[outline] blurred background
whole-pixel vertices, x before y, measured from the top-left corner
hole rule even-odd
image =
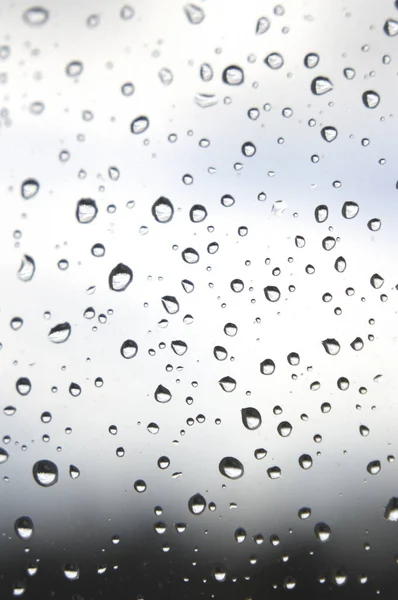
[[[129,5],[108,0],[48,0],[41,5],[5,0],[0,3],[0,343],[0,598],[95,600],[260,599],[285,596],[301,599],[395,597],[398,564],[397,379],[397,107],[398,11],[393,0],[288,0],[281,5],[273,2],[137,0]]]

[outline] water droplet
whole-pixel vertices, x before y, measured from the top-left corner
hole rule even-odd
[[[141,479],[137,480],[136,480],[134,484],[134,489],[139,493],[143,493],[146,491],[147,487],[147,485],[145,481]]]
[[[125,82],[127,83],[123,84],[121,90],[123,95],[126,96],[130,96],[134,93],[135,89],[133,83],[129,82]]]
[[[326,236],[322,241],[322,245],[325,250],[328,251],[332,250],[335,246],[336,242],[335,238],[334,238],[330,236]]]
[[[161,299],[164,308],[165,308],[166,312],[170,314],[174,314],[178,312],[179,310],[179,304],[176,298],[172,296],[165,296]]]
[[[243,144],[241,148],[242,154],[247,157],[251,157],[255,155],[256,151],[256,149],[255,145],[251,142],[247,142]]]
[[[205,207],[201,205],[197,204],[190,209],[189,215],[192,222],[197,223],[201,222],[205,220],[207,216],[207,212]]]
[[[0,448],[0,464],[3,464],[8,460],[9,456],[8,452],[3,448]]]
[[[148,129],[149,125],[149,119],[145,116],[140,116],[138,117],[132,121],[131,126],[131,132],[134,134],[140,134],[144,132]]]
[[[156,220],[160,223],[166,223],[170,222],[173,217],[174,213],[174,208],[171,202],[167,198],[163,197],[159,197],[157,201],[153,204],[152,209],[152,214]]]
[[[230,207],[234,205],[235,204],[235,200],[234,199],[231,195],[227,194],[221,197],[221,204],[225,207]]]
[[[260,372],[265,375],[270,375],[274,373],[275,369],[275,364],[273,360],[269,359],[265,359],[260,365]]]
[[[213,568],[212,572],[212,576],[215,581],[221,583],[226,581],[227,577],[227,572],[224,566],[217,566]]]
[[[299,457],[299,464],[302,469],[307,470],[311,468],[313,463],[312,458],[311,456],[307,454],[304,454]]]
[[[24,255],[21,261],[21,264],[17,273],[18,278],[23,282],[27,282],[32,279],[35,272],[35,262],[33,258],[27,255]]]
[[[219,470],[221,474],[230,479],[238,479],[242,477],[244,473],[244,468],[242,463],[237,459],[233,457],[225,457],[220,461],[219,466]]]
[[[304,63],[307,68],[313,68],[317,66],[319,62],[320,58],[318,54],[314,53],[310,53],[306,55],[304,59]]]
[[[74,581],[79,579],[80,571],[78,566],[70,564],[65,564],[63,568],[63,570],[65,577],[69,580]]]
[[[261,35],[267,32],[270,27],[271,23],[269,19],[264,16],[259,18],[256,25],[256,29],[255,31],[256,35]]]
[[[224,327],[224,333],[230,337],[233,337],[237,334],[238,330],[237,326],[235,324],[231,323],[227,323]]]
[[[352,68],[345,68],[343,72],[346,79],[351,80],[354,78],[356,73],[354,69]]]
[[[299,365],[300,361],[300,358],[298,353],[292,352],[287,356],[288,363],[293,366],[295,366]]]
[[[201,79],[205,82],[211,81],[213,77],[213,70],[210,64],[206,63],[203,63],[200,68],[200,75]]]
[[[32,198],[38,193],[40,186],[37,180],[33,179],[25,179],[21,185],[21,193],[22,197],[26,200],[28,200]]]
[[[138,346],[137,344],[134,340],[128,339],[123,342],[123,343],[120,349],[120,352],[122,356],[126,359],[130,359],[137,355],[138,350]]]
[[[77,397],[81,394],[81,386],[78,384],[74,382],[72,382],[69,387],[69,391],[72,396]]]
[[[279,289],[275,286],[266,286],[264,289],[264,293],[267,300],[271,302],[277,302],[280,298],[281,294]]]
[[[195,249],[191,248],[186,248],[186,249],[182,251],[182,257],[185,262],[189,264],[194,264],[198,262],[199,262],[200,258],[199,254]]]
[[[321,76],[314,78],[314,79],[311,84],[311,90],[313,94],[318,95],[322,95],[329,92],[333,90],[333,85],[331,81],[327,78],[322,76]]]
[[[277,479],[281,477],[281,470],[279,467],[275,466],[267,469],[267,474],[270,479]]]
[[[291,424],[287,421],[283,421],[278,425],[277,430],[280,436],[282,437],[286,437],[290,436],[291,433],[293,428]]]
[[[329,143],[333,142],[337,137],[338,136],[338,132],[336,128],[332,126],[326,126],[328,127],[323,127],[321,130],[321,135],[324,140]]]
[[[273,203],[272,208],[272,214],[279,217],[280,216],[286,211],[287,207],[287,203],[283,200],[278,200]]]
[[[236,280],[231,281],[230,286],[232,290],[236,293],[237,293],[241,292],[244,288],[244,284],[242,280],[238,279],[234,279]]]
[[[248,407],[241,410],[242,422],[246,429],[251,430],[256,430],[261,426],[262,422],[262,418],[260,412],[256,409],[252,407]]]
[[[380,97],[378,93],[374,91],[370,90],[363,92],[362,99],[364,104],[367,108],[372,109],[376,108],[380,102]]]
[[[265,63],[272,69],[277,70],[275,69],[280,69],[283,65],[284,64],[284,60],[281,54],[277,53],[270,53],[264,60]]]
[[[16,385],[16,389],[19,394],[23,396],[25,396],[29,394],[31,390],[32,386],[31,382],[28,378],[24,377],[22,377],[17,380]]]
[[[155,391],[154,396],[154,397],[158,402],[162,403],[166,403],[170,401],[172,397],[171,393],[167,388],[162,385],[158,385],[158,386]]]
[[[207,108],[213,106],[215,106],[218,102],[218,98],[213,94],[209,94],[199,93],[195,95],[194,100],[197,105],[201,108]]]
[[[133,279],[133,273],[131,269],[126,264],[120,263],[110,271],[108,280],[110,289],[117,292],[121,292],[125,290],[129,286]]]
[[[191,293],[194,289],[195,288],[194,283],[189,280],[185,279],[181,281],[181,283],[183,288],[186,293]]]
[[[342,211],[342,215],[347,219],[351,219],[357,216],[357,215],[359,211],[359,207],[357,203],[353,202],[346,202],[343,204]]]
[[[335,269],[340,273],[344,272],[347,266],[344,257],[341,256],[337,258],[334,265]]]
[[[68,322],[64,322],[56,325],[50,331],[48,335],[49,340],[54,343],[62,343],[66,341],[70,337],[71,331],[71,326]]]
[[[333,356],[338,354],[340,350],[340,345],[337,340],[336,340],[332,338],[329,338],[322,341],[322,344],[324,348],[327,353],[328,354]]]
[[[49,11],[42,7],[33,7],[26,10],[23,14],[23,19],[25,23],[31,26],[39,26],[44,25],[47,21],[49,17]]]
[[[176,340],[171,342],[171,346],[173,351],[179,356],[180,356],[184,355],[187,351],[188,348],[186,343],[180,340]]]
[[[49,460],[44,459],[39,461],[34,464],[33,469],[33,476],[36,482],[40,485],[44,487],[49,487],[55,484],[58,480],[58,469],[55,463]]]
[[[167,86],[171,84],[173,80],[173,74],[171,70],[167,68],[162,68],[158,73],[160,81],[161,81],[163,85]]]
[[[67,75],[71,77],[75,77],[79,76],[82,72],[83,70],[83,66],[82,62],[78,61],[72,61],[67,64],[67,65],[65,70]]]
[[[197,493],[190,498],[188,502],[188,507],[190,511],[193,515],[199,515],[203,513],[206,507],[206,502],[204,498],[201,494]]]
[[[385,32],[388,36],[396,36],[398,33],[398,21],[390,18],[386,20],[386,21],[383,28]]]
[[[205,14],[202,8],[194,4],[185,4],[184,9],[185,13],[190,23],[196,25],[196,24],[200,24],[204,19],[205,18]]]
[[[226,376],[219,380],[219,384],[224,391],[228,393],[230,393],[234,391],[236,387],[237,383],[235,379],[231,378],[230,376]]]
[[[240,543],[244,542],[247,536],[246,531],[242,528],[237,528],[234,534],[235,540],[239,543]]]
[[[232,65],[228,67],[223,71],[222,78],[223,82],[229,85],[241,85],[244,81],[244,75],[243,70],[238,66]]]
[[[325,542],[329,540],[331,534],[331,530],[329,526],[325,523],[321,522],[315,525],[314,530],[315,535],[320,542]]]
[[[89,199],[90,198],[85,198],[78,201],[77,206],[76,213],[76,217],[79,222],[84,224],[92,222],[97,215],[98,209],[95,200]]]
[[[371,219],[367,224],[368,228],[372,231],[378,231],[381,227],[381,221],[378,219]]]
[[[398,522],[398,498],[396,497],[392,497],[389,501],[385,509],[384,514],[384,519],[385,519],[392,522]]]
[[[213,353],[216,359],[220,361],[222,361],[226,359],[228,355],[228,354],[225,348],[221,346],[215,346],[213,350]]]
[[[359,337],[356,337],[350,345],[354,350],[359,351],[363,349],[364,345],[364,344],[363,340]]]
[[[347,573],[343,570],[339,569],[334,572],[333,577],[334,581],[336,585],[341,586],[345,584],[348,578]]]
[[[371,461],[367,466],[367,470],[369,474],[375,475],[379,473],[381,469],[381,464],[379,460],[374,460],[376,461]]]
[[[378,289],[382,287],[384,283],[384,279],[378,274],[376,273],[372,275],[370,279],[370,282],[373,288]]]
[[[308,519],[311,515],[311,508],[307,507],[303,507],[298,511],[298,515],[300,519],[304,520]]]
[[[316,207],[315,212],[315,218],[318,223],[322,223],[326,221],[328,217],[328,207],[325,205],[320,205]]]

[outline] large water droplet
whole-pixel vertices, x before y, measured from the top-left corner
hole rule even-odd
[[[184,11],[190,23],[196,25],[196,24],[200,24],[204,19],[205,18],[205,14],[202,8],[194,4],[186,4],[184,7]]]
[[[281,294],[279,289],[275,286],[266,286],[264,289],[264,293],[267,300],[271,302],[275,302],[279,300]]]
[[[89,199],[90,198],[85,198],[78,201],[76,211],[76,217],[79,223],[86,224],[92,222],[98,213],[98,209],[95,200]]]
[[[174,296],[165,296],[161,299],[164,308],[165,308],[166,312],[170,314],[174,314],[178,312],[179,310],[179,304],[177,300]]]
[[[58,469],[55,463],[49,460],[44,459],[35,463],[33,467],[33,476],[36,482],[40,485],[44,487],[49,487],[55,484],[58,480]]]
[[[225,457],[220,461],[219,466],[219,470],[221,474],[230,479],[238,479],[243,476],[244,472],[244,468],[242,463],[237,459],[233,457]]]
[[[311,456],[307,454],[304,454],[299,457],[299,464],[302,469],[307,470],[311,468],[313,463],[312,458]]]
[[[330,528],[326,523],[320,522],[315,525],[314,530],[316,536],[319,541],[324,542],[328,541],[330,537],[331,533],[331,529]]]
[[[194,249],[192,248],[186,248],[186,249],[182,251],[182,257],[185,262],[189,264],[196,264],[200,259],[199,253]]]
[[[262,374],[269,375],[273,374],[275,370],[275,364],[273,360],[269,359],[265,359],[260,365],[260,370]]]
[[[259,18],[256,25],[256,29],[255,31],[256,35],[261,35],[267,32],[271,25],[270,20],[266,17],[264,16]]]
[[[324,348],[327,353],[328,354],[333,356],[338,354],[340,350],[340,345],[336,339],[330,338],[328,338],[324,340],[323,339],[322,344]]]
[[[205,220],[207,216],[207,212],[205,207],[201,205],[197,204],[195,204],[195,205],[191,207],[189,214],[190,218],[192,222],[197,223],[201,222]]]
[[[390,18],[386,20],[386,21],[383,28],[385,32],[388,36],[396,36],[398,33],[398,21]]]
[[[283,437],[287,437],[291,434],[292,430],[292,425],[287,421],[283,421],[277,426],[277,430],[280,436]]]
[[[376,273],[371,276],[370,281],[371,285],[376,289],[378,289],[382,287],[384,283],[384,279],[378,274]]]
[[[184,341],[180,340],[176,340],[171,342],[171,346],[173,351],[179,356],[180,356],[184,355],[187,351],[188,348],[186,343]]]
[[[227,376],[219,380],[219,384],[224,391],[228,393],[230,393],[234,391],[237,385],[236,380],[231,377]]]
[[[385,509],[384,514],[384,519],[385,519],[392,522],[398,522],[398,498],[396,497],[392,497],[389,501]]]
[[[376,461],[371,461],[367,466],[367,470],[369,474],[375,475],[379,473],[381,469],[381,464],[379,460],[374,460]]]
[[[25,179],[21,185],[21,193],[22,197],[26,200],[28,200],[32,198],[38,193],[40,186],[37,180],[33,179]]]
[[[18,278],[23,282],[27,282],[32,279],[35,272],[35,262],[33,258],[27,255],[24,255],[21,261],[21,264],[17,273]]]
[[[25,23],[31,26],[39,26],[44,25],[47,21],[49,17],[49,11],[45,8],[35,6],[37,7],[32,7],[26,10],[23,14],[23,19]]]
[[[225,567],[220,565],[217,566],[212,569],[212,576],[215,581],[221,583],[226,581],[227,577],[227,571]]]
[[[241,85],[244,81],[244,75],[243,70],[238,66],[232,65],[228,67],[223,71],[222,78],[223,82],[229,85]]]
[[[161,403],[166,403],[170,401],[172,397],[171,393],[167,388],[162,385],[158,385],[154,393],[154,396],[157,401]]]
[[[129,286],[133,279],[133,273],[131,269],[126,264],[120,263],[110,271],[108,280],[110,289],[117,292],[121,292],[125,290]]]
[[[206,507],[206,501],[202,495],[198,493],[197,493],[190,498],[188,502],[188,507],[191,513],[195,515],[199,515],[203,513]]]
[[[21,540],[26,540],[30,539],[33,533],[34,525],[33,527],[33,522],[31,518],[27,516],[22,516],[17,519],[14,524],[14,528],[17,535]]]
[[[327,78],[322,76],[321,76],[314,78],[314,79],[311,84],[311,90],[313,94],[318,95],[322,95],[329,92],[333,90],[333,85],[331,81]]]
[[[156,220],[160,223],[166,223],[170,222],[173,217],[174,213],[174,208],[172,204],[168,199],[164,197],[160,197],[152,206],[152,214]]]
[[[350,219],[355,218],[359,211],[359,207],[358,204],[354,202],[348,201],[343,204],[342,210],[342,214],[346,219]]]
[[[22,377],[17,380],[16,385],[16,389],[19,394],[23,396],[24,396],[28,395],[31,390],[32,385],[30,380],[26,377]]]
[[[122,356],[126,359],[130,359],[134,357],[137,353],[138,351],[138,346],[137,344],[134,340],[128,339],[123,342],[123,343],[120,349],[120,352]]]
[[[283,66],[284,62],[283,56],[281,54],[277,53],[270,53],[264,60],[264,61],[270,68],[274,70],[279,69]]]
[[[336,128],[332,126],[326,126],[321,129],[321,135],[323,139],[329,143],[333,142],[337,137],[338,136],[338,132]]]
[[[62,343],[66,341],[70,337],[71,331],[71,326],[68,322],[64,322],[56,325],[50,331],[48,335],[49,340],[54,343]]]
[[[149,119],[145,116],[140,116],[138,117],[132,121],[131,126],[131,132],[134,134],[140,134],[144,132],[148,129],[149,125]]]
[[[261,426],[262,422],[262,418],[260,412],[256,408],[248,407],[241,410],[242,421],[245,427],[249,430],[256,430]]]
[[[372,90],[368,90],[363,93],[362,98],[364,104],[367,108],[372,109],[376,108],[380,102],[380,97],[378,93]]]

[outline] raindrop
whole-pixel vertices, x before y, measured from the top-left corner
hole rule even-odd
[[[267,32],[270,27],[271,24],[269,19],[268,18],[263,16],[259,18],[256,25],[256,29],[255,31],[256,35],[261,35]]]
[[[322,223],[326,221],[328,217],[328,207],[325,205],[320,205],[316,207],[315,212],[315,218],[318,223]]]
[[[334,268],[340,273],[344,272],[346,268],[346,263],[345,259],[341,256],[337,258],[334,265]]]
[[[210,64],[206,63],[203,63],[200,68],[200,75],[201,79],[205,82],[212,80],[213,76],[213,70]]]
[[[207,212],[204,206],[197,204],[190,209],[189,215],[192,222],[197,223],[201,222],[205,220],[207,216]]]
[[[31,382],[28,378],[24,377],[22,377],[17,380],[16,384],[16,388],[17,392],[21,395],[24,396],[28,395],[31,390],[32,384],[31,386]]]
[[[17,273],[18,278],[23,282],[27,282],[32,279],[35,272],[35,262],[32,257],[28,256],[29,255],[24,255],[21,261],[21,264]]]
[[[198,262],[200,258],[199,254],[195,249],[191,248],[186,248],[186,249],[182,251],[182,257],[185,262],[189,264],[194,264]]]
[[[76,77],[80,75],[82,73],[83,69],[83,64],[79,61],[70,61],[72,62],[68,63],[65,70],[67,75],[71,77]]]
[[[174,314],[178,312],[179,310],[179,304],[176,298],[172,296],[165,296],[161,298],[161,299],[164,309],[165,307],[166,312],[170,314]]]
[[[287,421],[283,421],[278,425],[277,430],[280,436],[283,437],[289,437],[292,431],[292,425]]]
[[[167,388],[162,385],[158,385],[154,393],[154,398],[160,403],[166,403],[170,401],[172,397],[171,393]]]
[[[314,53],[310,53],[306,55],[304,59],[304,63],[307,68],[313,68],[317,66],[319,62],[320,59],[318,54]]]
[[[213,350],[213,353],[216,359],[220,361],[222,361],[226,359],[228,355],[228,354],[225,348],[221,346],[215,346]]]
[[[340,345],[337,340],[336,340],[332,338],[328,338],[324,340],[323,339],[322,344],[327,354],[331,355],[333,356],[338,354],[340,350]]]
[[[244,284],[242,280],[238,279],[234,279],[236,280],[231,281],[230,286],[233,291],[237,293],[241,292],[244,288]]]
[[[384,279],[378,274],[376,273],[372,275],[370,279],[370,282],[373,288],[378,289],[382,287],[384,283]]]
[[[221,474],[230,479],[238,479],[243,476],[244,472],[244,468],[242,463],[238,459],[231,457],[225,457],[220,461],[219,466],[219,470]]]
[[[359,211],[359,205],[354,202],[346,202],[343,204],[342,211],[342,215],[347,219],[351,219],[357,216],[357,215]]]
[[[74,397],[78,397],[81,393],[81,386],[78,384],[74,382],[72,382],[69,387],[69,390],[70,394]]]
[[[201,108],[207,108],[215,105],[219,102],[218,101],[217,97],[213,94],[209,94],[199,93],[195,95],[194,100],[197,105]]]
[[[281,470],[279,467],[275,466],[267,469],[267,473],[270,479],[277,479],[281,477]]]
[[[79,222],[84,224],[92,222],[98,213],[98,209],[95,200],[89,199],[90,198],[85,198],[78,201],[77,206],[76,213],[76,217]]]
[[[185,279],[181,281],[181,283],[183,288],[186,293],[191,293],[194,289],[194,283],[186,279]]]
[[[68,322],[64,322],[56,325],[50,331],[48,335],[49,340],[54,343],[62,343],[66,341],[70,337],[71,331],[71,326]]]
[[[217,566],[213,568],[212,572],[212,576],[215,581],[221,583],[227,580],[227,572],[224,566]]]
[[[204,498],[201,494],[197,493],[190,498],[188,502],[188,507],[190,511],[193,515],[199,515],[203,513],[206,507],[206,502]]]
[[[364,345],[364,344],[363,340],[359,337],[358,337],[353,340],[350,345],[352,349],[356,350],[354,351],[359,351],[363,349]]]
[[[228,67],[223,71],[222,78],[223,82],[229,85],[241,85],[244,81],[244,75],[243,70],[238,66],[232,65]]]
[[[315,525],[314,530],[315,535],[320,542],[325,542],[329,540],[331,534],[331,530],[329,526],[325,523],[321,522]]]
[[[270,359],[267,359],[260,363],[260,370],[262,374],[266,375],[270,375],[274,373],[275,369],[275,365],[274,361]]]
[[[367,466],[367,470],[369,474],[375,475],[379,473],[381,469],[381,464],[379,460],[374,460],[376,461],[371,461]]]
[[[275,69],[280,69],[283,65],[284,64],[284,60],[281,54],[277,53],[270,53],[264,60],[265,63],[272,69],[277,70]]]
[[[297,366],[300,362],[300,358],[298,353],[292,352],[287,356],[288,363],[293,366]]]
[[[247,157],[252,157],[256,153],[256,149],[255,145],[251,142],[247,142],[243,144],[241,148],[242,154]]]
[[[75,565],[70,564],[66,564],[65,566],[64,564],[63,570],[65,577],[69,580],[74,581],[79,579],[80,572],[79,568]]]
[[[327,78],[322,76],[321,76],[314,78],[314,79],[311,84],[311,90],[313,94],[318,95],[322,95],[329,92],[333,90],[333,85],[331,81]]]
[[[232,196],[227,194],[227,195],[222,196],[221,200],[221,204],[225,207],[230,207],[234,205],[235,204],[235,200]]]
[[[152,208],[152,214],[156,220],[160,223],[166,223],[170,222],[173,217],[174,213],[174,208],[170,200],[165,197],[159,197],[153,205]]]
[[[133,273],[131,269],[126,264],[120,263],[110,271],[108,280],[110,289],[117,292],[121,292],[125,290],[129,286],[133,279]]]
[[[267,300],[271,302],[275,302],[279,300],[281,295],[280,291],[277,287],[273,286],[266,286],[264,289],[264,293]]]
[[[392,497],[389,501],[385,509],[384,514],[384,519],[393,522],[398,522],[398,498],[396,497]]]
[[[200,24],[204,19],[205,18],[205,14],[202,8],[194,4],[186,4],[184,7],[184,11],[190,23],[196,25],[196,24]]]
[[[338,132],[336,128],[332,126],[326,126],[321,129],[321,135],[323,139],[327,142],[332,142],[337,138],[338,134]]]
[[[140,134],[144,132],[148,129],[149,125],[149,119],[145,116],[140,116],[138,117],[132,121],[131,126],[131,132],[134,134]]]
[[[44,459],[39,461],[34,464],[33,469],[33,476],[36,482],[40,485],[44,487],[49,487],[55,484],[58,480],[58,469],[56,465],[52,461]]]
[[[233,337],[237,334],[238,330],[237,326],[235,324],[231,323],[227,323],[224,327],[224,333],[230,337]]]
[[[303,507],[298,511],[298,515],[300,519],[304,520],[308,519],[311,515],[311,508],[307,507]]]
[[[91,252],[93,256],[98,257],[103,257],[105,254],[105,248],[103,244],[97,243],[92,246]]]
[[[302,469],[307,470],[311,468],[313,463],[312,458],[311,456],[307,454],[304,454],[299,457],[299,464]]]
[[[42,7],[33,7],[26,10],[23,14],[23,19],[25,23],[31,26],[39,26],[44,25],[47,21],[49,17],[49,11]]]
[[[173,351],[179,356],[180,356],[184,355],[187,351],[188,348],[186,343],[180,340],[176,340],[171,342],[171,346]]]
[[[173,74],[170,69],[166,68],[162,68],[158,73],[160,81],[161,81],[163,85],[167,86],[171,84],[173,80]]]
[[[146,483],[144,480],[140,479],[138,480],[136,480],[134,484],[134,488],[138,493],[142,493],[146,491],[147,487]]]
[[[256,409],[252,407],[248,407],[241,410],[242,422],[246,429],[251,430],[256,430],[261,426],[262,422],[262,418],[260,412]]]
[[[33,179],[25,179],[21,185],[21,193],[22,197],[26,200],[28,200],[32,198],[38,193],[40,186],[37,180]]]
[[[363,92],[362,99],[364,104],[367,108],[372,109],[376,108],[380,102],[380,97],[378,93],[374,91],[370,90]]]
[[[69,470],[69,474],[72,479],[77,479],[80,475],[80,470],[74,465],[70,465]]]
[[[368,228],[372,231],[378,231],[381,227],[381,221],[378,219],[371,219],[367,224]]]
[[[278,200],[273,203],[272,208],[272,214],[273,214],[278,217],[282,215],[286,210],[287,208],[287,203],[282,200]]]
[[[8,460],[9,456],[8,452],[3,448],[0,448],[0,464],[3,464]]]
[[[345,68],[343,72],[345,77],[349,80],[352,80],[355,76],[355,70],[352,68]]]
[[[234,391],[237,385],[236,380],[228,376],[226,376],[219,380],[219,382],[218,382],[221,387],[225,392],[230,393]]]
[[[121,355],[126,359],[130,359],[137,355],[138,350],[138,346],[137,344],[134,340],[128,339],[126,340],[125,340],[121,346],[120,351]]]
[[[244,542],[247,536],[246,531],[242,528],[237,528],[234,534],[235,540],[238,542],[236,543],[240,543]]]
[[[25,541],[30,539],[33,533],[34,528],[33,523],[31,518],[27,516],[22,516],[17,519],[14,524],[14,528],[17,535],[20,539]]]
[[[390,18],[386,20],[386,21],[383,28],[385,32],[388,36],[396,36],[398,33],[398,21],[395,20]]]

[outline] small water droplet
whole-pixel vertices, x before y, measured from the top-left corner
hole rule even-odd
[[[167,388],[162,385],[158,385],[154,393],[154,398],[160,403],[166,403],[170,401],[172,397],[171,393]]]
[[[202,8],[194,4],[186,4],[184,7],[184,11],[187,17],[189,22],[194,25],[199,24],[204,20],[205,16],[205,14]]]
[[[133,273],[131,269],[126,265],[120,262],[117,266],[112,269],[110,273],[108,278],[109,284],[110,289],[117,292],[121,292],[125,290],[129,286],[133,279]]]
[[[267,300],[271,302],[277,302],[280,298],[281,294],[279,289],[275,286],[266,286],[264,289],[264,293]]]
[[[158,72],[159,78],[163,85],[168,86],[172,83],[173,79],[173,74],[171,70],[167,68],[163,68]]]
[[[79,61],[72,61],[67,64],[65,69],[66,73],[69,77],[78,77],[83,71],[83,63]]]
[[[381,469],[381,464],[379,460],[374,460],[376,461],[371,461],[367,466],[367,470],[369,474],[375,475],[379,473]]]
[[[332,338],[328,338],[324,340],[323,339],[322,344],[324,348],[327,353],[328,354],[333,356],[338,354],[340,350],[340,345],[337,340],[336,340]]]
[[[282,437],[286,437],[290,436],[291,433],[293,428],[291,424],[287,421],[283,421],[278,425],[277,430],[280,436]]]
[[[372,90],[368,90],[363,93],[362,98],[364,104],[367,108],[371,109],[375,109],[378,105],[380,102],[380,97],[378,93]]]
[[[26,10],[23,14],[23,19],[25,23],[31,26],[39,26],[44,25],[47,21],[49,17],[49,12],[46,8],[35,6],[37,7],[32,7]]]
[[[148,129],[149,125],[149,119],[145,116],[140,116],[138,117],[132,121],[131,126],[131,132],[134,134],[140,134],[144,132]]]
[[[97,215],[98,209],[95,200],[89,199],[90,198],[85,198],[78,201],[76,211],[76,217],[79,222],[84,224],[92,222]]]
[[[307,68],[313,68],[317,66],[319,62],[320,58],[318,54],[314,53],[310,53],[306,55],[304,59],[304,63]]]
[[[316,207],[315,212],[315,218],[318,223],[322,223],[326,221],[328,217],[328,207],[325,205],[320,205]]]
[[[174,213],[174,208],[170,200],[164,197],[159,197],[153,205],[152,208],[152,214],[156,220],[160,223],[166,223],[170,222],[173,217]]]
[[[312,458],[311,456],[307,454],[304,454],[299,457],[299,464],[302,469],[307,470],[311,468],[313,463]]]
[[[328,78],[321,76],[314,78],[311,84],[311,90],[313,94],[318,95],[322,95],[327,93],[333,90],[333,84]]]
[[[65,577],[69,580],[74,581],[79,579],[80,571],[78,566],[70,564],[65,564],[63,568],[63,570]]]
[[[255,31],[256,35],[261,35],[267,32],[270,27],[271,23],[269,19],[264,16],[259,18],[256,24],[256,28]]]
[[[28,200],[34,197],[38,192],[40,188],[40,186],[37,180],[31,178],[23,181],[21,185],[21,193],[22,197],[26,200]]]
[[[238,66],[232,65],[227,67],[223,72],[222,78],[223,82],[229,85],[241,85],[244,81],[244,75],[243,70]]]
[[[274,373],[275,369],[275,364],[273,360],[269,359],[265,359],[260,365],[260,372],[265,375],[270,375]]]
[[[18,278],[22,281],[26,282],[30,281],[33,277],[35,272],[35,262],[33,258],[27,255],[24,255],[21,261],[21,264],[17,273]]]
[[[331,529],[326,523],[320,522],[315,525],[314,530],[315,535],[320,542],[325,542],[329,540],[331,533]]]
[[[321,129],[321,135],[323,139],[329,143],[333,142],[337,137],[338,136],[338,132],[336,128],[332,126],[326,126]]]
[[[275,70],[279,69],[283,66],[284,62],[283,56],[281,54],[277,53],[270,53],[264,60],[264,61],[271,69]]]
[[[385,509],[384,514],[384,519],[393,522],[398,522],[398,498],[396,497],[392,497],[389,501]]]
[[[71,464],[69,468],[69,474],[72,479],[77,479],[80,475],[80,470],[76,466]]]
[[[200,75],[201,79],[205,82],[211,81],[213,77],[213,70],[210,64],[206,63],[203,63],[200,68]]]

